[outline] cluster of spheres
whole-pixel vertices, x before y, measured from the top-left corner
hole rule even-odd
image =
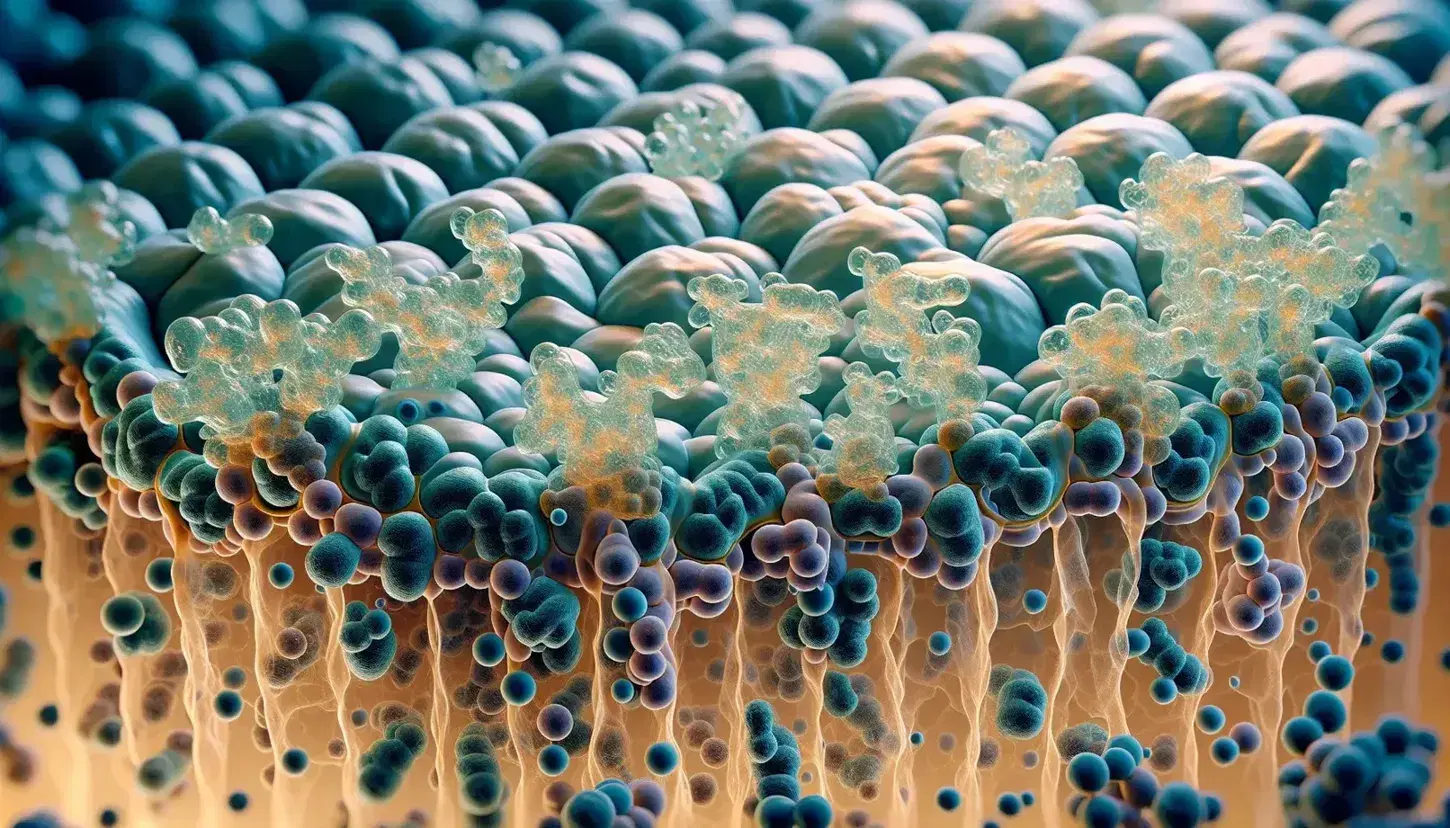
[[[1450,618],[1443,606],[1450,481],[1437,482],[1450,348],[1450,6],[1424,0],[0,0],[0,824],[8,826],[402,826],[878,828],[1447,826],[1450,814],[1437,732],[1450,726]]]

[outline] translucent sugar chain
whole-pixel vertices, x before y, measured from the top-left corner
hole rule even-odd
[[[1244,275],[1215,268],[1204,268],[1195,279],[1185,279],[1174,297],[1174,304],[1164,309],[1159,321],[1165,326],[1186,328],[1193,333],[1195,355],[1202,358],[1208,376],[1233,376],[1240,384],[1253,372],[1265,352],[1266,337],[1263,328],[1263,317],[1274,291],[1268,280],[1257,274]]]
[[[1348,168],[1346,186],[1335,190],[1319,212],[1319,229],[1330,234],[1349,251],[1368,252],[1376,243],[1383,244],[1402,266],[1440,270],[1447,257],[1443,244],[1445,208],[1445,174],[1437,171],[1436,154],[1412,125],[1402,123],[1380,130],[1376,135],[1378,150],[1373,157],[1355,159]]]
[[[229,220],[222,217],[215,208],[209,206],[198,209],[193,215],[186,230],[189,243],[205,254],[224,255],[237,248],[266,245],[272,238],[274,230],[271,220],[266,215],[247,213],[242,213]]]
[[[1166,326],[1183,326],[1192,332],[1196,355],[1201,356],[1209,376],[1228,376],[1237,385],[1251,384],[1259,360],[1268,355],[1286,361],[1311,355],[1315,326],[1329,319],[1334,307],[1349,307],[1377,273],[1377,263],[1365,256],[1350,256],[1331,234],[1310,231],[1290,220],[1275,221],[1260,237],[1244,231],[1242,190],[1228,179],[1211,176],[1208,159],[1195,153],[1178,162],[1162,152],[1146,159],[1138,181],[1124,180],[1120,191],[1124,204],[1137,211],[1144,246],[1164,253],[1163,290],[1170,302],[1159,320]]]
[[[95,335],[104,322],[104,294],[115,277],[110,268],[128,263],[135,254],[136,228],[120,213],[118,189],[108,181],[91,182],[65,199],[65,212],[61,221],[42,220],[37,226],[20,228],[0,244],[0,265],[4,288],[11,298],[7,312],[27,324],[43,342],[52,343]]]
[[[1311,232],[1292,220],[1275,221],[1252,245],[1253,270],[1269,281],[1272,292],[1264,306],[1266,348],[1270,353],[1285,357],[1312,353],[1315,325],[1329,320],[1335,307],[1350,307],[1378,273],[1379,261],[1366,254],[1353,256],[1336,245],[1336,239],[1326,232]]]
[[[913,263],[904,267],[896,256],[856,247],[848,257],[848,268],[863,280],[866,308],[855,316],[857,340],[868,354],[879,354],[899,364],[901,377],[899,389],[914,405],[935,407],[938,422],[969,417],[986,396],[986,384],[979,370],[980,325],[972,319],[954,319],[949,311],[940,310],[929,319],[926,310],[958,305],[966,301],[971,286],[967,276],[954,270],[951,264]]]
[[[1177,375],[1193,351],[1193,335],[1186,327],[1164,327],[1150,318],[1142,300],[1117,288],[1106,292],[1099,307],[1079,302],[1069,310],[1065,323],[1048,328],[1039,339],[1039,356],[1068,380],[1069,390],[1078,394],[1095,386],[1109,392],[1120,402],[1138,407],[1142,415],[1140,430],[1149,439],[1169,436],[1178,423],[1181,407],[1173,391],[1150,383],[1153,378],[1168,379]]]
[[[1170,297],[1175,297],[1180,282],[1192,280],[1205,268],[1214,267],[1232,271],[1240,260],[1244,228],[1243,213],[1244,199],[1242,189],[1226,178],[1210,176],[1210,159],[1195,152],[1179,162],[1161,151],[1150,156],[1141,167],[1139,180],[1125,179],[1120,186],[1120,199],[1125,206],[1135,211],[1141,228],[1141,246],[1163,253],[1163,287]]]
[[[487,344],[487,330],[502,327],[508,318],[504,305],[518,300],[523,278],[519,250],[508,240],[506,219],[496,209],[476,212],[462,207],[452,218],[451,228],[470,250],[472,259],[482,267],[479,278],[465,280],[450,272],[416,285],[395,272],[388,250],[378,245],[362,250],[344,246],[333,247],[326,254],[326,263],[345,280],[342,297],[347,305],[368,311],[383,329],[396,335],[400,348],[394,364],[396,387],[451,389],[474,373],[477,356]]]
[[[559,462],[555,480],[559,485],[585,487],[593,506],[610,510],[618,517],[642,516],[658,509],[658,501],[650,503],[642,496],[661,466],[655,454],[658,439],[653,411],[655,392],[678,399],[703,382],[707,373],[702,359],[692,350],[684,330],[672,323],[651,323],[638,346],[618,357],[616,370],[599,373],[600,395],[586,393],[580,385],[577,369],[565,350],[550,342],[535,347],[529,359],[535,374],[524,384],[523,393],[527,411],[515,430],[515,444],[522,450],[543,454],[553,452]]]
[[[482,270],[478,279],[466,280],[453,290],[463,292],[458,298],[466,300],[465,306],[475,306],[480,324],[495,328],[501,327],[506,321],[506,312],[503,305],[518,302],[524,278],[521,250],[510,240],[507,219],[498,209],[489,208],[478,212],[466,207],[459,207],[450,217],[450,231],[470,252],[470,260]]]
[[[729,399],[717,428],[716,454],[724,458],[745,449],[769,449],[772,433],[781,426],[795,424],[804,432],[808,422],[800,397],[818,388],[820,381],[819,358],[830,346],[830,337],[846,323],[835,293],[787,283],[782,275],[773,272],[762,279],[763,290],[761,303],[747,303],[748,286],[745,281],[718,274],[692,279],[686,289],[695,303],[688,317],[693,326],[711,328],[712,358],[715,379]]]
[[[967,150],[961,157],[959,171],[965,185],[974,190],[1003,200],[1013,221],[1035,217],[1065,217],[1077,207],[1077,194],[1085,181],[1074,159],[1067,157],[1057,157],[1044,162],[1031,158],[1031,145],[1022,134],[1012,128],[1001,128],[988,133],[986,143]]]
[[[652,131],[646,139],[645,154],[655,174],[668,177],[700,176],[714,182],[722,176],[730,158],[744,143],[745,137],[739,128],[745,105],[743,97],[732,92],[720,103],[698,103],[692,100],[683,100],[655,118]]]
[[[502,92],[512,86],[521,72],[522,64],[518,57],[506,46],[491,42],[483,42],[474,51],[472,56],[477,78],[482,89],[490,93]]]
[[[179,318],[168,329],[164,342],[167,354],[182,379],[160,383],[153,393],[156,414],[162,421],[175,424],[201,421],[203,438],[219,438],[219,447],[207,446],[208,459],[219,465],[225,461],[225,444],[240,444],[284,421],[297,426],[311,413],[337,405],[342,400],[341,381],[356,362],[375,354],[381,342],[376,321],[364,310],[348,310],[334,322],[321,314],[302,316],[297,306],[289,300],[264,301],[253,295],[242,295],[216,316]]]
[[[849,414],[832,414],[825,420],[823,430],[832,441],[832,445],[822,464],[822,470],[841,484],[876,495],[883,493],[885,479],[898,471],[898,460],[890,407],[902,397],[897,377],[888,372],[872,374],[867,364],[858,362],[848,366],[843,375],[846,399],[849,406]]]
[[[137,240],[136,227],[121,214],[119,189],[108,181],[95,181],[87,184],[77,192],[66,197],[65,226],[53,228],[66,234],[73,243],[76,255],[83,261],[105,268],[119,267],[129,263],[134,258]]]

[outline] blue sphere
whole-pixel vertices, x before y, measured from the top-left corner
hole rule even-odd
[[[645,759],[647,767],[652,774],[659,776],[664,776],[670,774],[678,767],[680,759],[679,751],[674,744],[667,742],[657,742],[647,747]]]
[[[501,691],[506,702],[514,706],[523,706],[532,701],[537,691],[537,685],[533,676],[521,670],[515,670],[506,675],[501,684]]]
[[[1157,703],[1166,705],[1174,701],[1178,694],[1178,689],[1173,679],[1168,677],[1159,677],[1150,684],[1150,694]]]
[[[1352,662],[1343,656],[1335,655],[1328,655],[1318,661],[1315,671],[1316,682],[1323,688],[1332,691],[1340,691],[1345,689],[1352,683],[1355,672]]]
[[[950,652],[952,645],[952,640],[950,635],[943,631],[937,631],[932,633],[928,638],[928,649],[934,655],[939,656],[943,656]]]
[[[561,746],[557,744],[551,744],[544,747],[537,756],[539,770],[546,775],[551,777],[560,775],[569,767],[569,753]]]
[[[635,685],[626,678],[619,678],[614,681],[611,686],[611,697],[618,703],[624,704],[633,700],[636,693]]]
[[[622,589],[614,595],[611,601],[611,609],[617,619],[626,623],[632,623],[643,617],[648,608],[648,602],[643,592],[637,588],[633,586]]]
[[[1027,590],[1023,597],[1023,607],[1030,614],[1035,615],[1040,613],[1045,610],[1048,600],[1046,593],[1039,589],[1034,588]]]
[[[237,719],[241,714],[244,704],[240,695],[235,690],[223,690],[218,693],[214,699],[213,707],[219,718],[225,721],[231,721]]]
[[[291,775],[300,775],[308,768],[310,760],[306,751],[301,748],[293,747],[284,751],[281,757],[281,764],[284,771]]]
[[[1238,758],[1240,751],[1238,744],[1231,737],[1223,736],[1213,740],[1210,747],[1211,756],[1216,763],[1222,766],[1230,765]]]
[[[1091,752],[1083,752],[1074,756],[1068,765],[1068,780],[1078,789],[1088,793],[1095,793],[1102,790],[1107,786],[1110,776],[1108,764],[1103,757]]]
[[[495,666],[502,662],[506,655],[504,643],[501,637],[495,633],[489,632],[478,636],[473,643],[472,652],[474,660],[480,665],[490,667]]]
[[[291,585],[295,578],[295,573],[293,568],[288,564],[284,562],[276,562],[268,569],[268,580],[271,586],[277,589],[285,589]]]
[[[1268,515],[1270,508],[1269,500],[1262,496],[1256,495],[1249,498],[1245,504],[1245,516],[1254,521],[1261,521]]]

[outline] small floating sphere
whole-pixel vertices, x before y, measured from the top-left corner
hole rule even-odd
[[[1188,827],[1198,825],[1201,819],[1203,807],[1199,793],[1189,784],[1182,782],[1173,782],[1164,786],[1155,805],[1160,825]]]
[[[936,801],[938,806],[944,811],[951,812],[957,810],[960,806],[962,802],[962,797],[960,793],[957,789],[950,787],[943,787],[936,793]]]
[[[1211,756],[1216,763],[1222,766],[1230,765],[1237,760],[1240,752],[1239,746],[1232,738],[1225,736],[1216,738],[1211,744],[1210,749]]]
[[[504,678],[500,688],[506,702],[515,706],[523,706],[532,701],[537,691],[537,685],[533,676],[526,672],[519,670],[508,673]]]
[[[756,807],[754,814],[755,824],[761,828],[773,828],[773,826],[794,826],[795,802],[789,797],[777,793],[763,798]]]
[[[606,632],[603,641],[603,650],[605,655],[612,660],[621,663],[627,661],[634,651],[631,643],[629,629],[622,627],[615,627]]]
[[[15,550],[22,551],[28,550],[34,546],[36,539],[36,535],[35,530],[31,527],[22,525],[14,528],[11,532],[10,538],[11,544]]]
[[[635,587],[626,587],[615,594],[611,601],[611,610],[618,619],[626,623],[633,623],[643,617],[648,608],[648,602],[643,592]]]
[[[572,730],[574,723],[573,716],[568,708],[560,704],[555,703],[547,705],[540,710],[536,720],[540,734],[552,741],[560,741],[567,737]]]
[[[667,641],[668,630],[663,620],[654,616],[645,616],[631,625],[629,635],[631,644],[637,652],[648,654],[658,653],[663,649]]]
[[[300,775],[308,768],[310,760],[306,751],[301,748],[293,747],[284,751],[281,757],[281,764],[284,771],[290,775]]]
[[[95,736],[97,743],[106,748],[115,747],[121,740],[123,724],[119,718],[112,717],[103,721],[96,729]]]
[[[145,572],[145,580],[148,588],[155,592],[164,594],[170,591],[174,586],[172,570],[173,566],[173,559],[168,557],[154,559],[148,563]]]
[[[1245,514],[1251,521],[1260,521],[1267,517],[1269,510],[1269,501],[1263,496],[1256,495],[1249,498],[1245,505]]]
[[[223,671],[222,678],[223,683],[228,689],[239,690],[246,685],[246,672],[241,666],[232,666]]]
[[[1304,709],[1305,715],[1317,722],[1326,733],[1336,733],[1346,724],[1348,713],[1343,700],[1333,692],[1321,689],[1313,691],[1305,700]]]
[[[560,775],[569,767],[569,754],[561,745],[551,744],[544,747],[538,754],[538,766],[541,772],[547,776],[554,777]]]
[[[1331,655],[1332,650],[1329,644],[1322,640],[1317,640],[1310,643],[1307,649],[1307,654],[1312,663],[1318,663],[1326,657]]]
[[[1021,812],[1022,808],[1022,800],[1017,794],[1010,792],[1005,792],[999,796],[997,804],[998,810],[1005,816],[1014,816]]]
[[[605,791],[594,790],[584,790],[570,798],[564,808],[563,814],[566,826],[607,826],[613,824],[613,817],[618,813],[615,804]]]
[[[1150,687],[1150,692],[1153,698],[1157,703],[1165,705],[1175,700],[1178,694],[1177,687],[1172,678],[1160,677],[1153,681]]]
[[[46,727],[52,727],[59,722],[59,708],[54,704],[46,704],[39,709],[38,714],[38,719],[41,724]]]
[[[568,516],[567,512],[562,508],[555,507],[550,513],[549,518],[551,524],[557,527],[562,526],[567,522]]]
[[[280,562],[272,564],[268,571],[268,580],[272,587],[279,589],[285,589],[291,585],[295,578],[295,573],[293,568],[288,564],[284,562]]]
[[[944,631],[932,632],[927,641],[929,651],[934,655],[939,656],[943,656],[950,652],[952,645],[952,640],[950,635]]]
[[[658,742],[649,746],[646,752],[646,765],[650,772],[657,776],[664,776],[670,774],[678,767],[680,758],[678,749],[674,744],[667,742]]]
[[[1106,787],[1110,778],[1108,764],[1102,757],[1088,750],[1073,757],[1068,766],[1068,777],[1070,782],[1080,790],[1090,793],[1095,793]]]
[[[1026,591],[1023,598],[1023,605],[1025,610],[1030,614],[1036,615],[1042,612],[1046,608],[1048,599],[1046,593],[1039,589],[1034,588]]]
[[[1429,518],[1431,525],[1437,528],[1443,528],[1450,527],[1450,503],[1437,503],[1430,509]]]
[[[504,642],[498,634],[490,632],[478,636],[473,643],[472,653],[475,661],[482,666],[491,667],[495,666],[504,660],[506,653]]]
[[[1236,563],[1245,566],[1252,566],[1256,564],[1264,557],[1265,549],[1262,539],[1255,535],[1247,534],[1242,536],[1236,541],[1233,548],[1233,553]]]
[[[1221,709],[1214,705],[1205,705],[1199,709],[1197,716],[1197,722],[1201,731],[1207,734],[1216,734],[1225,726],[1225,715]]]
[[[611,686],[611,696],[617,703],[624,704],[628,703],[634,699],[636,691],[635,685],[627,679],[623,678],[619,678],[614,681]]]
[[[1109,768],[1109,776],[1112,781],[1125,781],[1138,765],[1141,758],[1141,747],[1135,755],[1125,748],[1117,746],[1111,746],[1104,751],[1102,755]]]
[[[1151,644],[1151,639],[1144,630],[1134,628],[1127,631],[1127,643],[1128,655],[1131,657],[1136,657],[1141,655],[1147,651]]]
[[[339,486],[331,480],[322,479],[311,482],[303,491],[302,504],[304,512],[309,516],[315,519],[331,518],[337,513],[342,504],[342,492]]]
[[[819,795],[808,795],[799,800],[796,804],[795,813],[795,825],[799,828],[826,828],[833,823],[833,810],[829,802],[823,797]]]
[[[145,608],[136,596],[129,594],[121,594],[104,601],[101,611],[101,622],[104,629],[110,634],[116,636],[129,636],[140,629],[145,619]]]
[[[1281,732],[1281,738],[1284,745],[1295,755],[1302,755],[1312,743],[1324,736],[1324,730],[1321,724],[1314,719],[1306,716],[1296,716],[1286,722]]]
[[[513,559],[505,559],[494,564],[490,574],[490,588],[501,598],[508,600],[515,600],[522,596],[531,582],[531,575],[528,568],[523,562]]]
[[[299,658],[306,652],[307,642],[306,635],[294,627],[287,627],[278,632],[276,639],[277,650],[284,658],[293,659]]]
[[[249,806],[249,797],[245,792],[237,791],[230,794],[227,801],[229,808],[235,812],[242,812]]]
[[[239,717],[243,708],[243,701],[240,695],[234,690],[223,690],[216,695],[213,706],[218,716],[225,721],[232,721]]]
[[[1386,663],[1395,664],[1400,662],[1405,657],[1405,647],[1400,641],[1393,639],[1387,639],[1381,646],[1381,656]]]

